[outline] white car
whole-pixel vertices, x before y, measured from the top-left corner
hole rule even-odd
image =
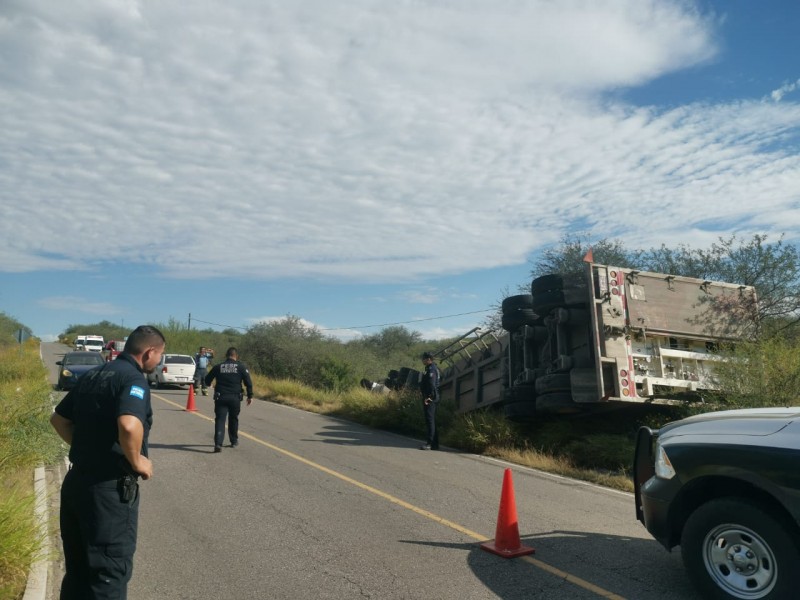
[[[76,337],[74,344],[74,350],[77,351],[84,351],[85,349],[84,345],[85,345],[86,336],[85,335],[81,335]]]
[[[188,386],[193,384],[194,380],[195,366],[195,362],[193,357],[189,355],[175,354],[164,354],[159,364],[153,372],[148,375],[148,382],[156,387],[168,385]]]

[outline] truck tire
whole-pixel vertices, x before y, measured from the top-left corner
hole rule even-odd
[[[554,392],[565,392],[569,393],[571,388],[570,377],[570,373],[554,373],[541,376],[536,379],[535,386],[537,394],[546,394]]]
[[[563,392],[551,392],[544,394],[537,395],[536,402],[537,411],[541,413],[556,414],[575,414],[581,412],[581,407],[574,402],[570,393],[561,391]]]
[[[406,384],[408,379],[409,373],[412,369],[405,367],[403,367],[398,370],[397,380],[398,389],[404,388]]]
[[[541,276],[534,279],[531,284],[531,294],[536,295],[545,292],[562,289],[564,285],[563,277],[559,274],[549,274],[547,275]]]
[[[503,314],[513,312],[519,309],[532,309],[532,296],[529,294],[524,294],[522,295],[516,295],[507,297],[503,300],[501,305]]]
[[[795,531],[771,515],[756,502],[745,498],[730,497],[712,500],[702,505],[691,514],[684,525],[681,540],[681,551],[684,564],[690,577],[705,598],[728,599],[777,600],[796,596],[796,572],[800,559],[797,543],[790,532]]]
[[[588,295],[586,287],[576,287],[559,290],[553,290],[534,295],[532,305],[533,311],[540,315],[544,316],[554,309],[561,307],[582,307],[587,305],[588,301]]]
[[[512,422],[525,423],[529,423],[535,421],[536,409],[536,398],[533,386],[525,385],[519,385],[505,390],[503,404],[503,409],[505,418]]]
[[[413,369],[409,369],[405,382],[405,386],[410,389],[419,389],[420,371]]]
[[[532,310],[526,309],[521,309],[513,312],[503,314],[501,318],[501,325],[504,330],[512,332],[517,330],[524,325],[533,325],[538,322],[537,315]]]

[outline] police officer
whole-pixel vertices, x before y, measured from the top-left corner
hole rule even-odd
[[[422,360],[424,367],[420,383],[420,388],[423,404],[423,410],[426,426],[427,439],[425,444],[419,448],[423,450],[439,450],[439,441],[438,432],[435,422],[435,413],[440,400],[439,387],[440,373],[438,367],[433,360],[433,356],[429,351],[422,354]]]
[[[226,351],[226,360],[215,365],[205,378],[205,385],[209,387],[216,378],[214,398],[215,408],[215,421],[214,452],[221,452],[224,437],[226,418],[228,422],[228,434],[232,448],[238,447],[238,419],[241,407],[242,395],[242,383],[246,389],[248,407],[251,403],[253,396],[253,387],[251,377],[247,366],[238,360],[238,351],[234,346]]]
[[[66,567],[60,594],[60,600],[126,599],[136,544],[139,498],[137,478],[151,479],[154,467],[148,457],[147,446],[152,417],[149,388],[145,374],[154,371],[165,349],[165,338],[159,330],[150,326],[140,326],[129,335],[123,351],[116,359],[86,373],[56,407],[50,422],[58,434],[70,447],[69,457],[72,464],[61,487],[60,524]]]

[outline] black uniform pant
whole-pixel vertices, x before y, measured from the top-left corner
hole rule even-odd
[[[122,502],[116,479],[101,479],[73,468],[66,475],[61,490],[60,524],[65,560],[65,574],[62,582],[60,600],[125,600],[127,596],[127,585],[132,576],[133,558],[136,546],[139,496],[138,491],[130,502]]]
[[[241,408],[241,395],[236,394],[234,395],[217,395],[215,398],[215,433],[214,440],[215,446],[222,446],[224,439],[226,419],[228,424],[228,433],[231,444],[238,443],[238,432],[239,416]]]
[[[436,409],[438,402],[434,401],[425,404],[423,399],[423,410],[426,426],[426,430],[427,436],[426,443],[434,449],[438,449],[439,443],[438,431],[436,427],[435,419]]]

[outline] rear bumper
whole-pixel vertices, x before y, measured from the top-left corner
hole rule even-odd
[[[157,379],[160,384],[173,385],[188,385],[194,383],[194,377],[189,375],[181,375],[161,374],[157,376]]]

